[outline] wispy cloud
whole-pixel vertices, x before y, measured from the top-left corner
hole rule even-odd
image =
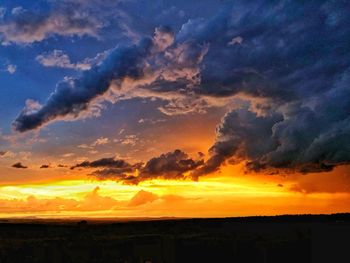
[[[82,36],[87,35],[97,37],[99,29],[103,27],[103,23],[98,20],[87,12],[80,12],[81,10],[74,8],[73,4],[69,5],[62,5],[53,7],[48,11],[39,11],[33,12],[19,7],[12,10],[11,14],[8,15],[0,25],[0,37],[2,44],[7,45],[12,43],[21,44],[30,44],[34,42],[41,41],[47,38],[55,35],[68,36]]]
[[[54,50],[54,51],[47,53],[42,54],[37,56],[36,59],[39,63],[46,67],[55,67],[71,69],[82,70],[87,70],[91,68],[91,64],[82,62],[80,63],[72,63],[68,55],[63,52],[64,51],[58,50]]]

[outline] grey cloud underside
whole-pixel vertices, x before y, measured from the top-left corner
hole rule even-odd
[[[152,158],[145,164],[140,163],[130,164],[124,160],[111,158],[105,158],[90,162],[88,161],[83,162],[72,167],[71,169],[79,168],[98,168],[91,175],[101,180],[106,180],[106,179],[118,181],[127,184],[137,184],[141,182],[154,179],[177,180],[183,180],[187,179],[194,180],[195,178],[185,174],[194,170],[204,164],[204,160],[195,160],[191,158],[184,152],[180,150],[175,150],[175,151],[163,154],[157,157]]]
[[[125,49],[118,49],[110,55],[102,65],[84,73],[81,78],[61,83],[42,108],[34,112],[24,110],[13,124],[19,132],[37,128],[49,122],[69,114],[78,115],[89,106],[92,100],[106,92],[112,80],[120,80],[125,76],[140,80],[143,76],[142,69],[145,62],[150,66],[149,70],[155,75],[155,80],[142,88],[160,94],[171,92],[191,96],[227,97],[243,93],[251,105],[227,113],[218,127],[216,142],[210,150],[211,158],[193,173],[196,176],[215,171],[227,160],[235,161],[248,160],[247,168],[254,170],[274,168],[290,169],[304,172],[327,171],[336,165],[349,163],[350,159],[350,103],[350,19],[350,1],[286,1],[282,2],[266,1],[235,1],[210,20],[190,19],[175,36],[174,42],[158,52],[147,52],[148,48],[144,48],[143,44]],[[164,73],[172,72],[174,76],[170,77]]]
[[[71,167],[72,170],[76,168],[94,168],[107,167],[111,169],[117,173],[128,173],[133,172],[142,165],[140,163],[136,164],[130,164],[124,160],[120,159],[108,158],[104,158],[90,162],[89,161],[85,161],[76,165]]]
[[[139,79],[142,75],[142,71],[144,59],[150,51],[152,44],[152,39],[145,38],[136,45],[128,47],[120,47],[113,50],[109,56],[100,65],[94,66],[91,70],[84,72],[80,78],[73,78],[64,80],[57,85],[56,89],[50,96],[44,106],[33,112],[26,108],[22,111],[13,124],[16,130],[22,132],[35,129],[52,120],[69,115],[73,115],[78,116],[83,111],[87,109],[92,100],[104,94],[108,89],[113,80],[122,80],[127,77],[133,79]]]
[[[210,150],[211,157],[204,166],[193,173],[198,176],[215,171],[227,160],[234,162],[246,160],[248,169],[258,171],[272,169],[284,169],[306,173],[313,172],[329,171],[337,165],[350,163],[350,128],[350,32],[349,28],[350,20],[345,11],[350,9],[350,3],[345,1],[320,3],[316,1],[301,4],[292,1],[277,5],[262,3],[258,6],[256,1],[252,4],[244,4],[237,11],[237,17],[232,16],[235,26],[228,26],[236,36],[240,36],[242,41],[227,48],[222,48],[226,40],[221,43],[215,42],[216,48],[212,45],[203,62],[204,68],[201,72],[201,85],[198,92],[216,96],[225,96],[238,92],[245,93],[253,98],[251,107],[234,110],[226,114],[218,128],[216,142]],[[255,105],[254,98],[268,99],[265,105]]]
[[[184,152],[180,150],[175,150],[174,152],[170,152],[154,158],[150,159],[140,171],[141,178],[155,178],[178,179],[184,179],[185,177],[184,173],[195,170],[199,166],[203,165],[203,160],[194,160],[191,158]]]

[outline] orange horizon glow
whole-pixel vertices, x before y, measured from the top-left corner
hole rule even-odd
[[[70,179],[64,178],[51,181],[22,184],[4,185],[0,186],[0,218],[24,217],[53,218],[121,218],[170,217],[226,217],[262,215],[301,214],[320,214],[350,212],[350,194],[346,192],[319,192],[307,193],[293,190],[294,182],[288,178],[259,175],[244,175],[238,166],[225,166],[222,171],[223,172],[200,178],[198,182],[190,181],[156,180],[142,182],[138,185],[124,185],[110,180],[102,181],[83,179]]]

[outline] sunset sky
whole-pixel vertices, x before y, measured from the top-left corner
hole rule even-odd
[[[0,0],[0,217],[207,217],[350,212],[350,1],[288,1],[200,0]]]

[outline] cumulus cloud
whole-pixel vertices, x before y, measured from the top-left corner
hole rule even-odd
[[[143,190],[139,190],[130,200],[127,206],[132,207],[145,205],[159,200],[160,201],[165,202],[170,204],[170,203],[174,204],[175,203],[185,201],[190,199],[188,199],[178,195],[158,195],[148,191]]]
[[[5,72],[10,74],[14,74],[17,70],[17,65],[13,64],[11,64],[8,60],[0,59],[0,72]]]
[[[125,215],[125,211],[135,211],[138,207],[142,208],[148,208],[142,206],[150,205],[158,200],[157,204],[164,208],[170,205],[178,205],[190,200],[181,196],[175,195],[159,195],[143,190],[138,191],[130,200],[119,200],[114,197],[106,196],[103,192],[103,188],[96,186],[95,188],[88,192],[78,200],[70,198],[57,197],[51,198],[43,198],[39,196],[30,195],[28,196],[20,196],[22,198],[0,199],[0,207],[5,208],[7,213],[29,213],[42,212],[55,214],[65,212],[87,212],[102,212],[107,213],[120,211],[120,215]],[[131,213],[130,216],[135,215],[135,213]]]
[[[151,203],[156,200],[159,199],[159,196],[151,192],[146,191],[142,190],[141,190],[134,196],[133,196],[131,200],[130,200],[128,205],[131,206],[137,206],[149,203]]]
[[[71,69],[83,70],[87,70],[91,68],[91,66],[89,63],[85,62],[72,63],[68,55],[66,54],[61,50],[53,50],[52,52],[48,52],[37,56],[36,59],[39,63],[46,67],[57,67]]]
[[[70,78],[63,81],[58,84],[55,91],[51,94],[45,105],[33,113],[28,113],[27,107],[23,110],[14,122],[15,129],[21,132],[37,128],[48,122],[58,118],[62,118],[68,115],[78,116],[80,112],[88,109],[90,102],[107,91],[112,80],[122,80],[127,77],[136,79],[141,77],[143,73],[144,59],[151,50],[153,43],[151,39],[145,38],[136,45],[129,47],[120,47],[115,49],[105,61],[89,70],[84,72],[80,78]]]
[[[94,146],[92,147],[96,146],[108,144],[109,140],[109,139],[105,137],[100,137],[102,138],[98,138],[95,142],[93,142],[91,146]]]
[[[13,158],[17,155],[16,154],[10,151],[0,151],[0,158]]]
[[[299,103],[293,103],[281,106],[277,112],[270,112],[263,116],[258,116],[256,112],[245,109],[236,110],[229,113],[223,118],[222,123],[218,126],[216,143],[210,150],[212,155],[202,172],[213,172],[225,161],[231,158],[237,161],[247,160],[247,169],[258,171],[271,168],[278,169],[285,169],[304,173],[328,171],[332,170],[334,166],[349,163],[350,159],[349,151],[350,147],[347,139],[350,134],[350,120],[347,112],[350,105],[339,96],[349,97],[349,91],[337,89],[337,96],[326,94],[323,100],[319,98],[314,107],[304,106]]]
[[[120,139],[116,139],[113,141],[119,143],[123,145],[135,146],[140,139],[136,136],[138,135],[131,134],[130,135],[126,135],[122,138]]]
[[[11,15],[5,17],[0,24],[0,39],[3,44],[8,44],[12,43],[21,44],[29,44],[46,39],[47,38],[55,35],[66,36],[82,36],[87,35],[97,37],[98,31],[104,25],[93,16],[87,12],[82,12],[74,7],[74,4],[73,4],[63,6],[63,5],[53,7],[47,11],[40,11],[34,12],[20,8],[13,9]]]
[[[6,69],[8,73],[13,74],[16,72],[17,68],[17,66],[12,64],[8,64]]]
[[[107,50],[103,52],[97,54],[95,57],[91,58],[86,58],[83,60],[79,62],[72,62],[69,56],[61,50],[55,50],[49,52],[45,52],[37,56],[36,59],[40,64],[46,67],[55,67],[68,69],[81,70],[87,70],[91,69],[91,67],[100,63],[108,56],[111,50]]]
[[[1,207],[5,207],[9,208],[9,212],[40,212],[46,212],[51,211],[55,212],[60,211],[81,211],[112,210],[122,204],[121,202],[116,199],[107,196],[103,196],[99,193],[101,189],[97,186],[90,192],[86,193],[86,195],[80,200],[71,199],[59,197],[51,198],[40,198],[33,195],[28,196],[24,199],[0,199],[0,203]]]
[[[253,159],[269,151],[278,145],[278,141],[271,138],[272,134],[271,126],[275,123],[282,120],[282,116],[278,114],[274,114],[273,116],[259,116],[255,113],[243,108],[230,112],[224,117],[222,123],[217,128],[217,141],[214,146],[210,149],[211,157],[202,168],[196,171],[197,174],[204,174],[216,171],[225,160],[235,156],[238,161],[249,159]]]
[[[350,56],[350,51],[346,46],[350,43],[342,37],[349,33],[347,25],[350,21],[344,14],[344,8],[350,7],[344,3],[316,5],[312,2],[305,5],[290,2],[277,5],[263,2],[259,4],[243,3],[236,10],[226,25],[235,24],[233,32],[244,40],[241,45],[231,45],[226,49],[211,49],[202,63],[206,63],[206,74],[202,71],[202,81],[201,92],[224,96],[234,93],[244,93],[250,101],[250,107],[234,110],[226,114],[218,128],[216,142],[210,150],[211,158],[195,173],[200,175],[215,171],[226,161],[235,162],[246,160],[248,170],[284,169],[306,173],[312,172],[329,171],[335,166],[349,163],[350,159],[349,151],[350,145],[345,138],[349,136],[349,124],[350,102],[349,98],[350,64],[343,59]],[[258,16],[252,15],[257,8],[264,11]],[[266,99],[262,104],[256,103],[256,98]],[[316,47],[316,34],[322,44]],[[293,15],[287,10],[294,10]],[[208,30],[198,27],[201,31]]]
[[[13,168],[22,169],[27,169],[28,167],[24,165],[20,162],[16,163],[12,165]]]
[[[122,159],[106,158],[99,159],[91,162],[89,161],[85,161],[71,167],[72,170],[78,168],[104,168],[95,170],[90,174],[100,180],[113,180],[128,184],[137,184],[141,182],[154,179],[175,180],[183,180],[187,179],[194,180],[194,178],[187,174],[187,173],[196,169],[204,163],[203,159],[196,160],[191,158],[184,152],[180,150],[174,150],[176,151],[166,153],[151,159],[144,164],[140,163],[131,164]]]
[[[196,72],[189,69],[195,66],[197,60],[202,59],[206,48],[187,54],[187,45],[177,47],[170,52],[164,53],[167,45],[172,44],[173,36],[169,29],[165,27],[161,27],[157,29],[153,38],[144,38],[138,44],[125,47],[119,46],[110,52],[103,62],[82,73],[81,77],[75,78],[67,78],[58,84],[56,88],[42,108],[33,113],[29,114],[27,108],[24,108],[14,123],[14,128],[18,131],[22,132],[37,128],[49,122],[57,119],[81,117],[98,99],[104,99],[109,101],[133,98],[134,97],[152,97],[157,96],[166,99],[172,92],[174,98],[177,102],[181,99],[188,99],[186,95],[176,94],[175,90],[159,90],[158,83],[166,84],[166,81],[174,81],[180,77],[185,81],[196,82],[195,76]],[[162,68],[169,60],[177,60],[176,67],[171,65],[167,68]],[[126,90],[130,89],[134,87],[137,91],[128,94]],[[138,90],[139,86],[146,87],[142,90]],[[151,85],[154,81],[155,85]]]
[[[16,131],[25,131],[37,128],[51,121],[71,115],[76,116],[88,108],[95,99],[110,92],[119,99],[135,97],[157,97],[169,102],[159,109],[168,115],[202,111],[216,99],[239,96],[249,102],[247,107],[236,109],[226,115],[219,126],[216,141],[210,151],[212,155],[204,167],[198,169],[198,175],[217,170],[226,160],[240,161],[247,160],[248,169],[258,170],[271,168],[282,169],[292,169],[303,172],[318,171],[327,171],[336,165],[349,163],[349,118],[350,48],[349,29],[350,19],[346,12],[350,4],[344,1],[318,3],[314,1],[307,2],[289,1],[281,3],[261,1],[236,1],[227,6],[222,12],[209,19],[192,19],[183,25],[178,33],[174,34],[166,28],[159,28],[152,40],[148,38],[137,45],[121,49],[117,47],[102,64],[84,73],[81,78],[66,80],[59,84],[55,91],[41,109],[29,114],[25,108],[14,123]]]
[[[177,149],[177,150],[163,154],[158,157],[155,157],[149,160],[141,170],[139,176],[144,179],[151,178],[179,179],[185,179],[186,177],[185,173],[191,171],[195,169],[203,164],[203,160],[194,160],[188,156],[185,152]]]

